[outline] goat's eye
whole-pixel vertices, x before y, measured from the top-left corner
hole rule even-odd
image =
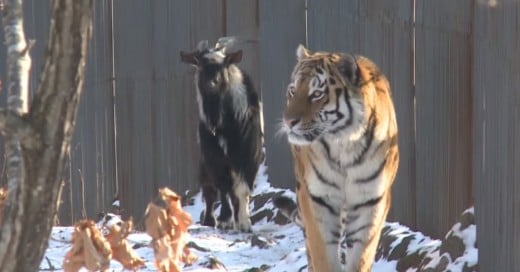
[[[325,92],[320,90],[316,90],[311,93],[310,98],[313,102],[314,101],[321,99],[324,96]]]
[[[295,89],[294,86],[290,85],[288,88],[287,92],[287,96],[290,98],[294,96]]]

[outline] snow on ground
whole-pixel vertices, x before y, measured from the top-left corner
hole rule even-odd
[[[286,272],[307,271],[307,263],[303,236],[300,228],[291,223],[283,225],[275,223],[272,204],[269,198],[257,202],[253,197],[251,208],[252,218],[261,214],[253,226],[253,233],[246,234],[233,231],[226,231],[205,227],[198,224],[203,205],[199,192],[193,199],[190,206],[186,206],[185,210],[191,214],[195,224],[188,229],[191,236],[190,243],[193,253],[199,257],[194,265],[184,267],[183,271],[259,271]],[[395,223],[387,223],[386,227],[391,241],[387,250],[390,256],[404,239],[409,243],[407,253],[416,252],[420,249],[434,255],[430,263],[433,267],[441,255],[438,250],[441,241],[428,238],[419,234],[413,239],[408,239],[412,232],[407,228]],[[61,271],[62,262],[65,254],[69,250],[72,227],[54,227],[45,256],[40,266],[40,271]],[[151,238],[145,233],[133,233],[128,238],[129,242],[133,245],[139,255],[146,260],[145,265],[140,271],[156,271],[153,263],[154,257],[152,249],[149,245]],[[265,168],[261,168],[253,195],[263,195],[282,194],[294,197],[292,192],[271,187],[265,174]],[[373,267],[373,272],[385,272],[398,271],[399,264],[397,260],[378,254],[378,259]],[[474,244],[475,240],[472,228],[465,228],[459,235],[465,244]],[[476,248],[470,248],[463,257],[476,264],[477,256]],[[111,263],[111,271],[122,271],[122,266],[114,260]],[[459,271],[460,265],[449,265],[450,271]],[[207,268],[216,263],[221,263],[220,268],[214,269]],[[404,271],[418,271],[412,268]],[[456,224],[452,230],[456,230]]]

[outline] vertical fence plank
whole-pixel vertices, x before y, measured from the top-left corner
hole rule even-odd
[[[471,40],[472,0],[459,1],[443,0],[441,1],[417,1],[416,28],[416,121],[417,191],[417,227],[426,234],[437,238],[444,236],[463,210],[469,207],[472,198],[471,189],[472,184],[471,165],[471,131],[472,127],[471,108],[472,99],[471,92]]]
[[[196,138],[197,114],[193,83],[192,68],[179,62],[179,50],[192,50],[200,39],[207,39],[213,42],[222,34],[222,5],[220,1],[164,1],[136,1],[114,2],[114,18],[116,86],[116,119],[117,137],[116,141],[122,205],[128,215],[141,218],[147,203],[155,194],[158,187],[169,186],[180,192],[189,189],[198,188],[198,147]]]
[[[412,2],[408,0],[392,1],[376,0],[366,1],[354,0],[348,1],[332,0],[324,1],[308,0],[308,39],[311,50],[338,51],[364,55],[373,60],[387,76],[391,84],[398,121],[399,131],[400,164],[398,174],[393,189],[393,202],[389,220],[397,220],[411,227],[415,227],[415,152],[413,70],[413,48],[412,33],[413,11]]]
[[[269,179],[272,184],[276,186],[294,189],[295,184],[291,157],[286,139],[277,135],[282,116],[285,103],[285,95],[291,72],[294,66],[297,45],[305,42],[305,0],[280,1],[276,0],[263,0],[259,2],[260,18],[260,72],[262,76],[261,84],[263,105],[266,154]]]
[[[114,144],[114,121],[112,83],[112,54],[111,7],[109,1],[96,1],[94,5],[93,18],[93,33],[90,41],[86,69],[85,80],[76,119],[76,125],[71,145],[69,172],[70,178],[65,181],[65,186],[62,196],[63,205],[60,210],[60,224],[70,224],[83,217],[82,211],[84,210],[89,218],[96,218],[96,215],[102,212],[113,212],[111,204],[117,192]]]
[[[235,0],[225,0],[226,18],[225,36],[238,36],[248,41],[237,46],[237,49],[244,49],[244,54],[242,62],[239,66],[243,68],[253,79],[255,87],[260,96],[260,77],[259,56],[259,44],[258,37],[259,33],[258,8],[258,0],[249,1]]]
[[[477,236],[479,251],[479,271],[517,271],[520,266],[520,188],[520,146],[518,142],[520,133],[520,1],[497,1],[493,5],[492,1],[477,1],[475,7],[473,47],[474,53],[473,61],[474,113],[474,151],[473,171],[475,182]]]
[[[311,51],[334,51],[356,53],[360,53],[360,7],[363,1],[359,0],[350,0],[346,1],[340,0],[327,0],[323,1],[315,0],[308,0],[307,17],[308,37],[308,46]]]
[[[114,19],[114,55],[115,77],[116,141],[117,163],[121,205],[125,215],[130,215],[136,218],[141,218],[147,199],[151,198],[153,194],[152,190],[156,183],[153,153],[154,146],[152,134],[152,92],[156,91],[153,87],[153,66],[152,59],[153,30],[151,21],[153,17],[151,6],[151,2],[135,1],[128,1],[122,2],[114,1],[113,13]],[[136,25],[137,17],[140,21]]]

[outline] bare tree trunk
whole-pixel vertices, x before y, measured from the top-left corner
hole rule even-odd
[[[92,0],[54,0],[46,60],[43,70],[40,85],[35,95],[29,113],[27,109],[28,75],[30,68],[29,48],[26,44],[23,32],[22,7],[22,0],[5,0],[4,24],[8,55],[8,67],[9,105],[7,110],[0,111],[0,130],[6,137],[6,148],[8,155],[9,194],[0,235],[0,271],[37,271],[46,248],[53,223],[57,213],[67,156],[75,123],[75,118],[83,81],[88,42],[91,35],[92,7]]]
[[[6,117],[10,118],[27,113],[28,87],[28,79],[31,63],[23,29],[22,5],[22,1],[6,1],[6,5],[4,8],[3,20],[5,36],[5,40],[7,47],[7,83],[8,97]],[[20,142],[13,133],[6,133],[6,141],[5,145],[7,166],[8,188],[8,199],[4,209],[5,216],[1,236],[11,238],[0,240],[0,251],[1,263],[7,263],[7,266],[0,265],[1,270],[14,271],[15,265],[4,262],[4,260],[16,259],[16,252],[9,249],[19,247],[22,224],[21,219],[24,214],[24,206],[17,203],[22,202],[26,199],[26,192],[21,189],[26,187],[25,182],[24,168],[21,151]],[[6,120],[6,125],[10,122]],[[9,221],[9,225],[4,223]]]

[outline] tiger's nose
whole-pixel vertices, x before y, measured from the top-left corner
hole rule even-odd
[[[300,122],[300,119],[296,118],[284,118],[284,123],[290,128],[294,127],[294,126]]]

